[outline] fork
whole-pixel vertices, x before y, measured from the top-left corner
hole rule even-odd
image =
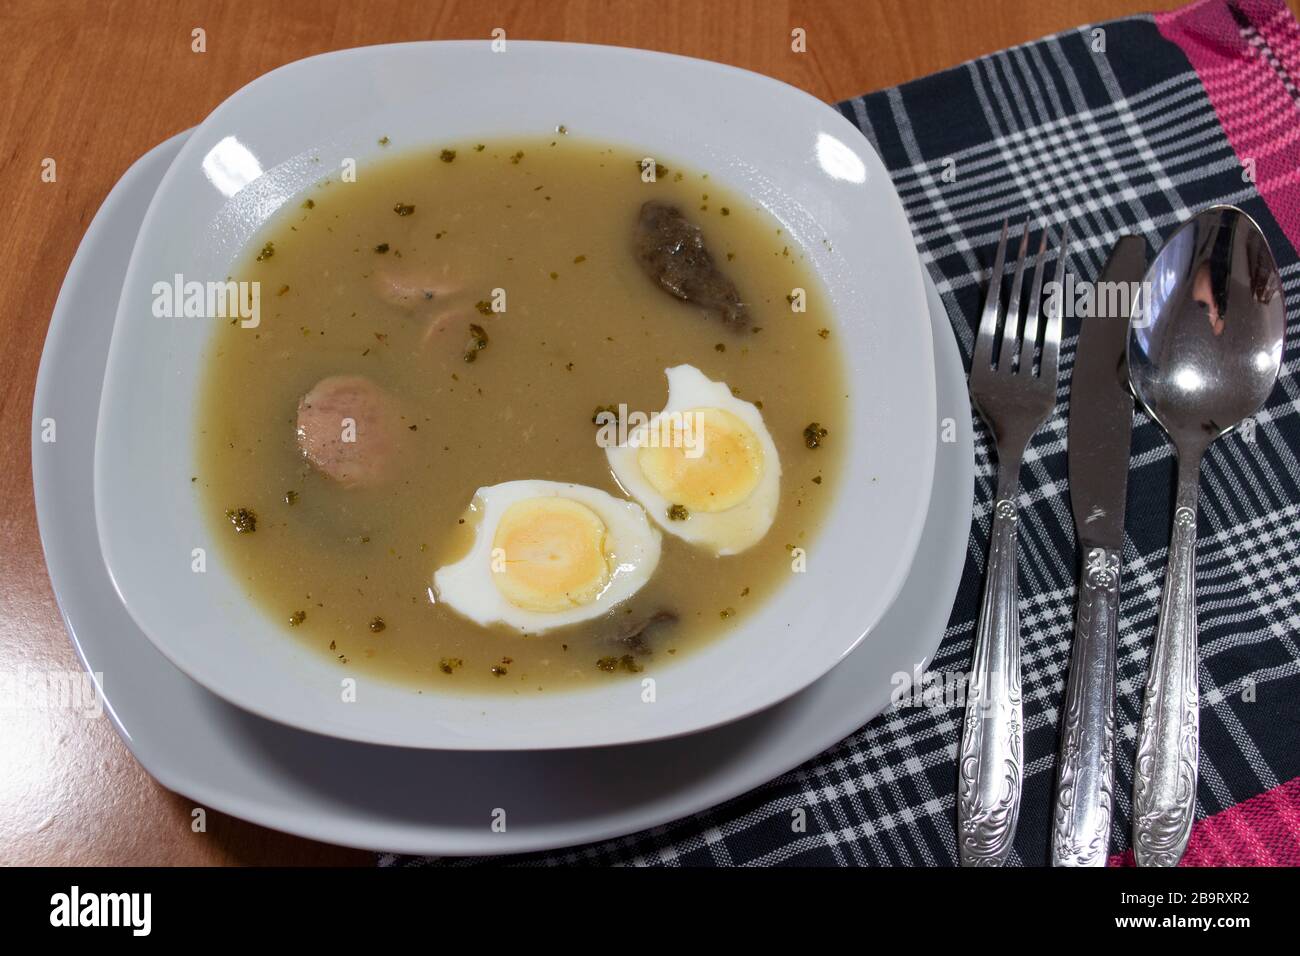
[[[1010,852],[1017,823],[1023,778],[1023,738],[1017,572],[1017,504],[1021,463],[1028,441],[1055,408],[1062,308],[1048,310],[1039,352],[1040,303],[1047,236],[1045,228],[1037,251],[1029,301],[1021,330],[1021,297],[1030,232],[1030,222],[1025,223],[1004,321],[999,335],[1000,302],[1009,225],[1004,220],[976,339],[969,382],[973,402],[993,435],[999,466],[989,553],[958,763],[958,814],[960,859],[963,866],[1001,866]],[[1069,228],[1063,232],[1055,270],[1057,289],[1062,289]]]

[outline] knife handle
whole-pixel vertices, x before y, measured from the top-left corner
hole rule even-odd
[[[962,866],[999,866],[1011,851],[1018,818],[1023,777],[1023,744],[1017,576],[1017,483],[1001,488],[994,509],[985,586],[976,632],[976,642],[958,763],[958,814],[960,858]]]
[[[1064,703],[1051,846],[1053,866],[1098,867],[1106,865],[1113,805],[1113,777],[1115,674],[1121,562],[1119,550],[1099,547],[1088,548],[1080,572],[1076,626]]]
[[[1199,462],[1180,462],[1177,501],[1154,646],[1143,705],[1135,768],[1133,847],[1138,866],[1174,866],[1181,859],[1190,835],[1196,803],[1199,726],[1197,623],[1194,582]]]

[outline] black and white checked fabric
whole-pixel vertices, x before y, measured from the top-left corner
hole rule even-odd
[[[1113,242],[1125,232],[1144,235],[1152,249],[1194,210],[1219,201],[1240,205],[1264,227],[1283,273],[1290,341],[1281,382],[1257,420],[1253,440],[1235,433],[1214,444],[1203,465],[1198,570],[1202,750],[1197,817],[1217,812],[1300,775],[1300,383],[1295,345],[1300,339],[1300,261],[1235,157],[1196,74],[1179,48],[1163,39],[1149,16],[1103,23],[1105,51],[1094,53],[1097,27],[1084,27],[989,56],[937,75],[840,104],[838,109],[865,133],[889,168],[911,220],[920,254],[941,292],[966,362],[1002,219],[1072,225],[1071,268],[1081,280],[1095,278]],[[507,860],[526,864],[952,865],[957,862],[954,792],[962,709],[910,708],[887,712],[819,757],[761,788],[707,812],[649,831],[591,846]],[[1057,410],[1036,435],[1024,461],[1020,507],[1020,580],[1026,771],[1021,817],[1011,864],[1046,865],[1059,713],[1073,633],[1076,561],[1066,476],[1065,442],[1076,328],[1066,325]],[[1129,846],[1133,751],[1171,524],[1173,451],[1157,427],[1139,411],[1134,426],[1121,606],[1117,712],[1119,747],[1112,853]],[[996,472],[988,433],[977,419],[975,504],[967,565],[934,669],[964,674],[970,667]],[[791,809],[807,810],[807,832],[791,832]]]

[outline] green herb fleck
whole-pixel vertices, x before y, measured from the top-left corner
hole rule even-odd
[[[456,157],[456,151],[451,149],[442,149],[438,158],[445,163],[452,163]]]
[[[636,661],[635,657],[629,654],[619,656],[608,656],[597,659],[596,666],[599,670],[606,672],[614,672],[620,668],[631,673],[637,673],[643,670],[643,666]]]
[[[275,251],[273,242],[267,241],[256,257],[256,261],[264,261],[274,256]]]
[[[828,430],[816,422],[812,422],[804,429],[803,434],[806,447],[810,449],[816,449],[821,445],[822,441],[828,434]]]
[[[412,204],[406,204],[398,202],[394,207],[394,212],[398,215],[403,217],[411,215],[415,210],[415,206]]]
[[[680,504],[671,504],[667,510],[667,517],[673,521],[682,521],[689,519],[689,513],[687,508]]]
[[[479,352],[488,347],[489,341],[486,331],[482,327],[476,324],[469,325],[470,338],[464,356],[464,362],[471,363],[476,361]]]
[[[257,520],[256,512],[243,507],[226,511],[226,516],[231,522],[236,532],[242,534],[255,532]]]

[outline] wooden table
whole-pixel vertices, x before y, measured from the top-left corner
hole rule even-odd
[[[35,520],[30,468],[32,392],[47,325],[63,276],[91,217],[119,176],[149,147],[198,122],[228,95],[267,70],[308,55],[353,46],[413,39],[485,38],[498,26],[512,38],[567,40],[651,48],[724,62],[772,75],[831,101],[915,78],[1004,47],[1077,25],[1180,3],[1167,0],[828,0],[821,2],[670,0],[536,0],[529,2],[350,0],[208,4],[170,0],[96,3],[7,0],[0,17],[0,307],[0,501],[0,672],[78,668],[49,586]],[[137,765],[108,722],[57,711],[0,713],[0,863],[149,864],[331,863],[371,864],[373,855],[297,839],[210,812],[205,835],[190,832],[191,802],[160,787]],[[45,156],[57,160],[57,183],[40,179]],[[807,52],[791,52],[791,30],[806,30]],[[206,53],[191,51],[191,30],[206,30]]]

